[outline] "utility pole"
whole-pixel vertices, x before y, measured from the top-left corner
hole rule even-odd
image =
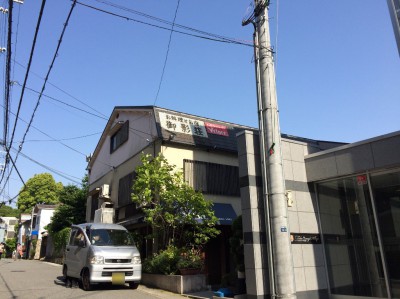
[[[271,50],[268,13],[269,0],[254,0],[254,11],[247,20],[243,21],[242,25],[253,24],[255,28],[254,38],[258,104],[259,113],[261,156],[264,191],[264,197],[266,213],[266,229],[269,240],[270,289],[272,298],[297,298],[296,293],[294,277],[293,261],[288,223],[287,200],[286,200],[281,147],[281,138],[277,100],[275,75],[272,48]]]

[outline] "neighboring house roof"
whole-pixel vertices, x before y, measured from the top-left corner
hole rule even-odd
[[[186,145],[233,152],[237,152],[237,147],[236,134],[244,130],[258,131],[258,128],[251,127],[232,123],[180,112],[155,106],[115,106],[113,111],[101,136],[93,154],[92,158],[89,162],[88,167],[93,164],[101,148],[109,134],[118,124],[118,115],[122,112],[148,112],[153,115],[157,126],[157,136],[147,136],[151,139],[160,139],[166,143]],[[341,145],[345,143],[314,140],[290,135],[282,134],[283,138],[314,144],[322,150],[326,144],[326,148],[331,148],[334,144]],[[197,134],[193,131],[197,129]]]

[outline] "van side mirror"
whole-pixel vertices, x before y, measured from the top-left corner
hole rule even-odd
[[[79,247],[83,247],[84,249],[85,245],[86,247],[85,240],[79,240],[78,245]]]

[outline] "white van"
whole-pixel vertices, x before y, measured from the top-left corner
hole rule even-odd
[[[114,284],[123,284],[128,283],[130,288],[136,289],[140,283],[142,270],[140,255],[129,232],[122,226],[116,224],[94,223],[86,223],[78,225],[72,225],[69,241],[66,247],[65,258],[63,269],[63,276],[66,281],[71,278],[75,278],[80,279],[82,288],[87,291],[91,290],[93,284],[100,283],[110,282]]]

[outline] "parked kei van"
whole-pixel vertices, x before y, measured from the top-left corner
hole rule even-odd
[[[140,283],[142,270],[140,254],[136,247],[132,238],[128,231],[122,226],[116,224],[94,223],[84,223],[86,224],[72,225],[69,241],[66,247],[64,264],[63,265],[63,273],[64,279],[76,278],[80,280],[83,289],[87,291],[91,289],[93,284],[109,282],[115,284],[123,284],[128,283],[130,288],[136,289]]]

